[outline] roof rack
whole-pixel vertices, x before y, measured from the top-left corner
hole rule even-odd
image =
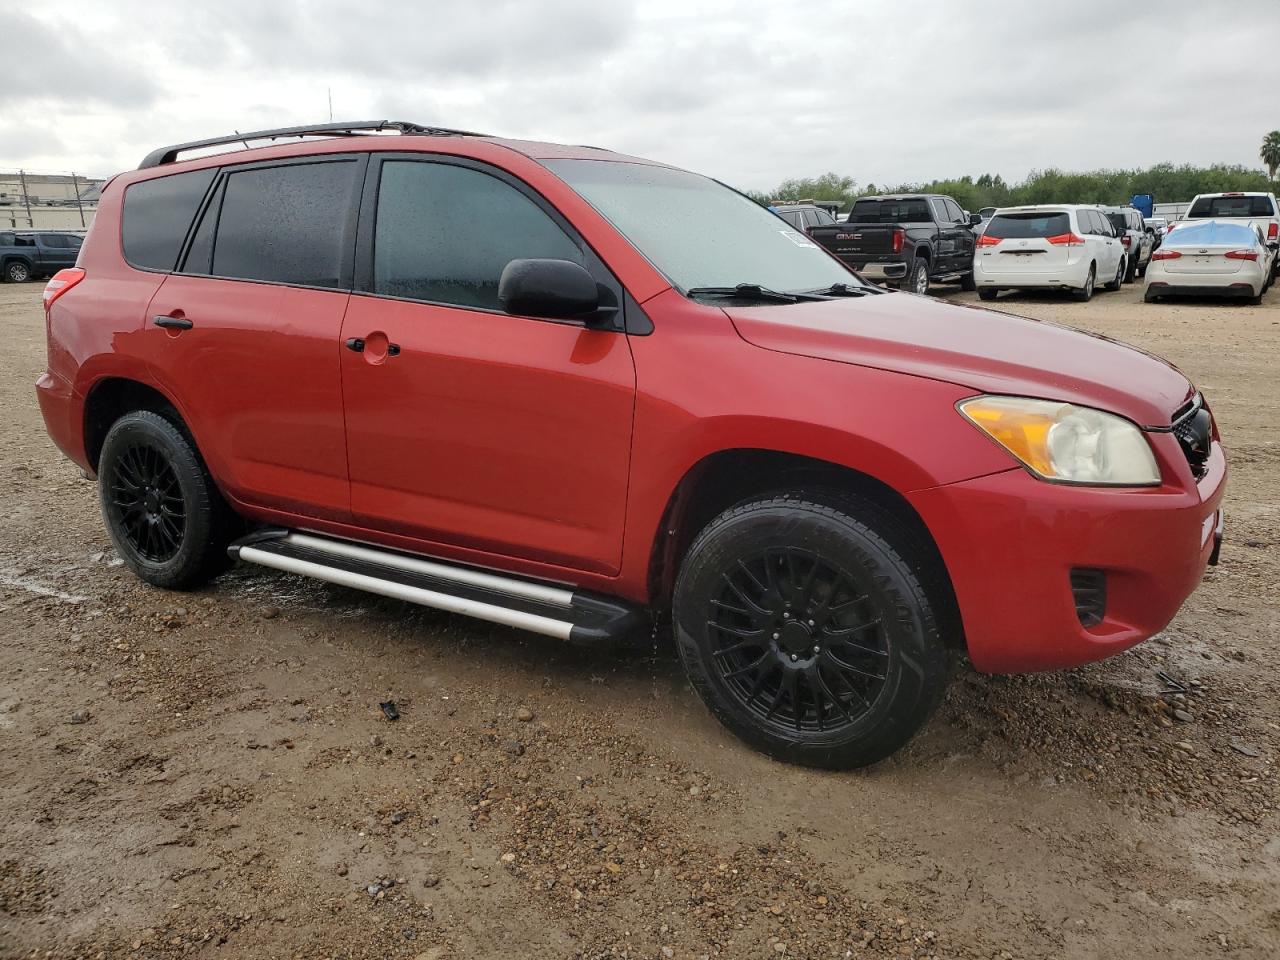
[[[148,154],[137,169],[144,169],[176,162],[179,154],[193,150],[243,142],[247,148],[251,140],[272,140],[284,137],[324,137],[368,135],[392,129],[402,135],[443,136],[447,135],[484,136],[475,132],[416,124],[412,122],[381,120],[310,125],[241,133],[161,147]]]

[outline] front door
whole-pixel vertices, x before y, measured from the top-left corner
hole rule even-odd
[[[500,171],[467,161],[397,156],[371,161],[363,206],[357,287],[343,323],[342,375],[353,513],[357,523],[451,547],[605,573],[620,567],[635,392],[634,366],[627,338],[623,332],[506,314],[497,300],[498,279],[513,258],[553,258],[582,262],[617,297],[616,281],[546,202]]]

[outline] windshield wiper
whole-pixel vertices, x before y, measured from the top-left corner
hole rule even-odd
[[[810,294],[833,297],[838,296],[848,296],[853,297],[882,292],[879,288],[871,286],[853,286],[842,282],[834,284],[827,288],[806,292]]]
[[[742,283],[731,287],[696,287],[688,290],[687,294],[692,297],[716,297],[751,300],[766,302],[793,303],[825,299],[822,296],[808,293],[789,293],[773,290],[758,284]]]

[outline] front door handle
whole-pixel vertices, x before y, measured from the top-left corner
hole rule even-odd
[[[181,330],[185,330],[190,329],[194,326],[193,321],[184,317],[177,317],[165,315],[161,315],[153,317],[153,324],[158,327]]]

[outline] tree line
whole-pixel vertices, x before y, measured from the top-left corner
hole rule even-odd
[[[1034,171],[1020,182],[1007,183],[998,173],[895,185],[869,183],[860,188],[853,177],[830,172],[817,177],[784,179],[771,193],[747,192],[752,198],[765,205],[774,200],[803,199],[838,202],[846,210],[857,197],[880,194],[907,193],[934,193],[952,196],[964,209],[975,212],[983,207],[1047,203],[1075,203],[1126,204],[1135,194],[1152,194],[1157,202],[1187,202],[1197,194],[1238,191],[1270,191],[1273,186],[1266,172],[1241,165],[1216,164],[1211,166],[1163,163],[1144,169],[1106,169],[1073,173],[1054,168]]]

